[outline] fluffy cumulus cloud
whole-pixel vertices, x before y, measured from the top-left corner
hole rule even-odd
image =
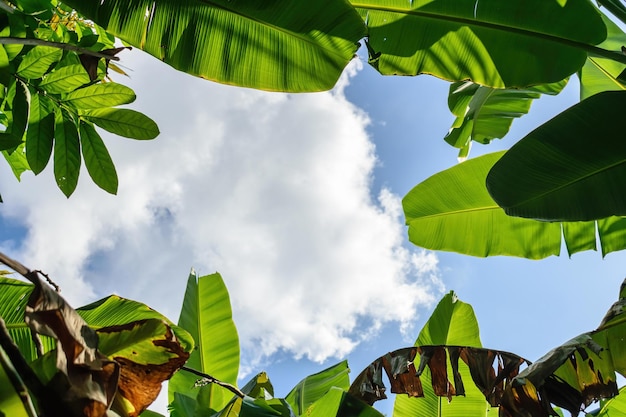
[[[279,351],[320,361],[332,356],[344,356],[367,335],[393,320],[408,329],[420,305],[432,303],[441,291],[436,256],[403,247],[404,232],[399,197],[385,189],[372,195],[371,182],[376,163],[375,148],[367,132],[368,116],[344,98],[343,89],[349,78],[348,73],[334,92],[297,95],[275,94],[218,85],[180,74],[138,53],[124,59],[133,70],[131,80],[120,80],[134,88],[140,97],[134,106],[158,121],[163,134],[152,143],[105,137],[118,170],[121,185],[117,196],[107,195],[90,182],[85,171],[75,194],[68,201],[55,187],[50,168],[41,176],[24,175],[21,185],[15,182],[4,165],[0,174],[0,190],[5,200],[0,212],[5,221],[21,222],[27,232],[19,242],[0,236],[0,247],[30,266],[45,270],[61,285],[64,293],[76,306],[112,292],[141,300],[176,319],[190,267],[204,274],[220,271],[229,289],[244,352],[250,363]]]

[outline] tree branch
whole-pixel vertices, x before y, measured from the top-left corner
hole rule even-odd
[[[92,51],[88,49],[69,44],[60,42],[54,42],[31,38],[0,37],[0,44],[16,44],[40,46],[47,46],[75,52],[100,58],[104,58],[110,60],[119,61],[119,57],[102,52]]]
[[[245,398],[245,394],[236,387],[231,384],[221,381],[207,374],[201,372],[194,369],[183,366],[179,369],[186,371],[195,375],[201,377],[206,380],[207,383],[213,383],[227,389],[233,393],[241,398]]]

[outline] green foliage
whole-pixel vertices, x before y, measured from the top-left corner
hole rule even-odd
[[[472,307],[468,304],[460,301],[454,292],[449,292],[439,303],[419,334],[414,346],[435,345],[444,345],[482,347],[479,335],[478,323]],[[465,396],[451,401],[443,401],[435,393],[432,383],[431,369],[427,367],[421,377],[425,397],[419,398],[397,395],[394,407],[394,417],[407,417],[419,415],[448,417],[453,416],[488,416],[489,406],[483,394],[474,386],[466,383],[465,390]],[[459,373],[464,380],[471,380],[469,368],[464,364],[459,364]],[[449,368],[450,379],[454,380],[451,368]]]
[[[626,102],[626,91],[600,93],[586,99],[560,114],[519,141],[496,163],[487,177],[487,188],[494,199],[509,215],[553,221],[585,221],[626,215],[626,203],[620,190],[626,176],[626,146],[623,139],[623,130],[617,121],[621,119]]]
[[[564,240],[569,255],[586,250],[595,250],[599,245],[603,255],[626,248],[626,219],[619,217],[610,217],[596,221],[553,223],[508,216],[493,200],[484,185],[487,175],[495,164],[505,155],[503,151],[474,158],[432,176],[412,189],[402,201],[409,228],[409,239],[417,245],[431,249],[453,251],[481,257],[497,255],[506,255],[537,259],[559,254]],[[596,228],[599,239],[596,243]]]
[[[42,173],[53,154],[54,172],[57,185],[68,198],[77,187],[82,157],[90,175],[96,184],[106,191],[115,194],[118,187],[117,174],[105,145],[94,128],[94,124],[110,132],[134,139],[151,139],[159,135],[158,127],[150,118],[132,110],[114,108],[134,102],[135,94],[130,88],[109,81],[106,68],[120,50],[114,48],[114,38],[101,28],[53,1],[38,0],[16,1],[16,8],[0,10],[0,37],[10,38],[10,43],[0,42],[0,123],[6,128],[0,135],[0,149],[19,181],[22,173],[31,169],[36,174]]]
[[[163,0],[159,1],[141,0],[130,3],[125,0],[73,0],[66,3],[116,36],[182,71],[215,81],[266,90],[299,92],[326,90],[332,88],[344,68],[353,57],[359,41],[366,33],[365,25],[353,8],[346,1],[324,0],[305,2],[294,0],[280,0],[262,3],[221,0]]]
[[[189,367],[212,376],[226,383],[236,385],[239,368],[239,339],[233,319],[228,292],[219,273],[200,277],[193,270],[189,276],[178,325],[189,332],[195,341],[195,347],[187,363]],[[199,388],[194,385],[198,377],[190,373],[178,372],[168,383],[169,402],[194,404],[193,408],[201,412],[215,412],[221,410],[230,400],[233,394],[219,386],[212,383]],[[175,398],[174,393],[186,398]]]
[[[606,38],[606,29],[596,8],[587,0],[548,1],[540,0],[511,1],[487,0],[460,0],[452,2],[423,0],[373,0],[367,1],[351,0],[368,24],[369,62],[384,75],[416,75],[422,73],[431,74],[450,81],[470,80],[478,84],[496,88],[517,87],[557,82],[577,71],[587,59],[587,52]]]
[[[488,144],[492,139],[504,137],[508,132],[514,118],[521,117],[528,112],[533,100],[537,99],[543,94],[556,95],[566,86],[567,80],[551,84],[544,84],[523,89],[497,89],[478,85],[471,82],[457,82],[451,84],[448,100],[448,104],[451,111],[457,117],[445,139],[451,145],[460,149],[459,157],[468,157],[471,140],[483,144]]]
[[[350,383],[348,374],[349,370],[347,361],[343,361],[325,370],[307,377],[298,383],[284,399],[288,402],[298,415],[302,415],[309,406],[324,396],[333,386],[344,391],[348,390]]]

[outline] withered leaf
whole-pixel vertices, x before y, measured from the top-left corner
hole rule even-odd
[[[391,388],[391,393],[405,393],[412,397],[424,397],[422,384],[415,368],[414,361],[417,352],[417,348],[414,347],[397,350],[382,357],[384,368],[390,380]]]
[[[385,394],[386,389],[382,379],[383,359],[380,357],[361,372],[356,378],[349,389],[349,393],[367,403],[370,405],[379,400],[388,398]]]
[[[56,392],[62,404],[48,403],[41,406],[49,413],[54,413],[53,409],[69,410],[75,416],[102,417],[111,404],[116,391],[119,374],[119,365],[97,351],[98,338],[96,334],[66,301],[56,292],[38,279],[25,310],[25,320],[37,340],[39,334],[57,339],[57,347],[55,351],[57,373],[48,386]]]
[[[189,357],[189,353],[185,351],[167,323],[159,319],[145,319],[123,325],[100,328],[97,332],[100,337],[102,352],[112,357],[121,367],[121,371],[117,395],[113,409],[122,415],[136,417],[148,407],[156,398],[160,391],[162,382],[168,379],[179,369],[183,366]]]

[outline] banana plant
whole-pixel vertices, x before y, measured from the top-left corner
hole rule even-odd
[[[0,260],[32,282],[27,283],[4,276],[0,276],[0,286],[3,302],[0,308],[0,339],[3,375],[11,380],[16,393],[22,397],[22,407],[17,414],[30,414],[29,404],[34,404],[37,413],[49,415],[137,417],[154,401],[160,390],[162,381],[170,378],[186,361],[193,346],[193,338],[184,330],[176,326],[165,317],[141,303],[112,296],[75,310],[35,271],[31,271],[0,253]],[[14,393],[3,389],[0,409],[4,412],[17,406]],[[15,378],[15,372],[23,382]]]
[[[626,248],[626,219],[614,216],[596,221],[578,222],[548,222],[509,216],[489,195],[485,182],[493,167],[508,153],[496,152],[471,159],[434,175],[414,187],[403,199],[403,207],[409,230],[409,240],[419,246],[435,250],[451,251],[479,257],[506,255],[537,259],[559,254],[564,240],[569,255],[583,251],[600,249],[603,255]]]
[[[64,2],[117,37],[182,71],[214,81],[265,90],[298,92],[327,90],[333,87],[343,69],[353,57],[358,47],[358,41],[365,36],[366,28],[358,13],[344,0],[323,0],[312,2],[302,2],[294,0],[280,0],[260,3],[245,1],[215,0],[133,0],[71,0]]]

